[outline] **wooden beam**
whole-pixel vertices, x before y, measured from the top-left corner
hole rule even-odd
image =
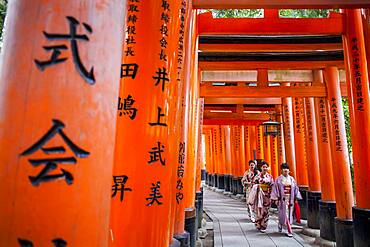
[[[205,97],[205,99],[204,103],[207,104],[222,104],[220,105],[227,104],[239,104],[258,105],[277,105],[282,103],[281,98],[244,98],[246,97],[240,98],[225,97],[217,98],[211,98]]]
[[[231,119],[250,120],[258,120],[265,121],[269,120],[269,115],[264,113],[246,113],[242,114],[234,113],[220,113],[204,112],[203,120],[204,119],[221,119],[226,120]]]
[[[306,35],[310,34],[315,35],[337,35],[343,33],[343,25],[342,14],[338,13],[331,14],[331,18],[214,18],[210,12],[206,12],[198,15],[198,35],[218,35],[222,34],[229,35],[239,34],[270,35]]]
[[[193,8],[202,9],[267,9],[314,9],[337,8],[370,8],[370,3],[366,0],[313,0],[283,0],[285,1],[277,0],[216,0],[193,0]]]
[[[254,126],[260,125],[263,121],[259,120],[250,120],[232,119],[204,119],[203,121],[203,125],[233,125]]]
[[[271,61],[249,61],[215,62],[201,61],[198,63],[201,70],[254,70],[260,68],[267,68],[273,70],[302,70],[319,69],[323,69],[329,66],[335,66],[341,69],[345,68],[344,67],[344,61]]]
[[[240,83],[247,82],[257,82],[257,70],[239,70],[237,71],[201,71],[201,77],[202,83],[221,82],[236,82]],[[268,70],[268,76],[269,82],[291,82],[298,83],[311,82],[313,81],[312,70]],[[341,83],[346,83],[346,77],[345,70],[340,70],[339,75]]]
[[[280,45],[272,44],[203,44],[199,43],[199,49],[203,52],[226,52],[224,51],[231,52],[293,52],[291,51],[300,52],[305,52],[321,50],[327,51],[340,50],[342,49],[342,44],[278,44]]]
[[[287,97],[326,97],[326,89],[324,85],[318,86],[300,86],[288,87],[284,86],[272,87],[258,87],[236,86],[228,86],[218,87],[207,85],[200,85],[200,97],[209,98],[241,98],[245,97],[252,98]],[[345,84],[341,84],[341,91],[343,96],[347,96],[347,92]]]

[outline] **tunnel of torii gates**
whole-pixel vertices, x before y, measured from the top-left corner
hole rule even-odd
[[[201,171],[206,169],[206,184],[237,194],[242,193],[240,181],[249,159],[264,159],[269,163],[274,177],[279,174],[279,164],[287,161],[304,197],[300,203],[309,227],[320,229],[322,238],[338,242],[336,246],[370,246],[370,104],[369,100],[370,18],[369,1],[313,0],[283,1],[219,0],[150,0],[82,0],[76,1],[14,0],[9,2],[0,73],[0,246],[99,246],[189,246],[194,246],[196,229],[202,205]],[[206,8],[265,8],[264,18],[213,19],[211,14],[197,11]],[[331,13],[329,18],[311,19],[278,18],[278,8],[341,8],[341,13]],[[353,193],[342,103],[342,97],[348,97],[353,152],[355,199]],[[270,118],[281,123],[278,135],[265,135],[261,124]]]

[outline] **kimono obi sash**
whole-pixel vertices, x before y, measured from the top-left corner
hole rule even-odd
[[[291,185],[284,185],[284,194],[286,195],[290,195],[291,193]]]
[[[260,188],[264,191],[269,191],[270,187],[268,184],[260,184]]]

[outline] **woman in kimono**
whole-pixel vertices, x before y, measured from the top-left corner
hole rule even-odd
[[[279,225],[278,223],[279,232],[282,232],[283,227],[287,229],[287,236],[292,238],[292,228],[291,226],[293,222],[293,214],[294,204],[297,199],[302,199],[299,189],[294,178],[289,175],[289,165],[286,163],[282,163],[281,168],[282,174],[277,178],[273,186],[271,196],[271,200],[277,201],[278,208],[279,214]]]
[[[250,218],[253,223],[255,222],[255,213],[253,209],[253,205],[249,204],[248,202],[249,194],[251,189],[255,183],[254,179],[259,173],[259,172],[256,168],[256,163],[258,163],[254,160],[250,160],[249,163],[249,169],[246,171],[245,172],[241,181],[243,185],[246,192],[247,210],[248,214]]]
[[[268,173],[269,169],[269,166],[267,162],[263,161],[261,166],[262,172],[255,177],[255,181],[256,185],[254,185],[252,190],[257,190],[253,191],[255,195],[255,202],[254,204],[257,215],[255,223],[256,229],[264,233],[266,230],[269,218],[269,210],[271,205],[271,201],[270,199],[272,187],[274,183],[273,177]]]

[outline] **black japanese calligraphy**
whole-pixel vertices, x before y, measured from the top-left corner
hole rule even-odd
[[[49,147],[43,147],[49,141],[58,133],[64,141],[74,154],[79,158],[87,158],[90,153],[82,149],[72,142],[69,138],[64,132],[63,129],[66,126],[59,120],[53,120],[53,125],[45,135],[38,141],[25,151],[21,153],[21,156],[27,156],[32,154],[41,149],[45,155],[55,154],[62,154],[66,151],[63,146]],[[47,182],[60,179],[64,179],[68,185],[72,184],[74,179],[71,173],[64,169],[61,169],[61,173],[57,174],[49,174],[54,170],[58,168],[58,164],[69,165],[73,165],[77,163],[76,157],[59,157],[53,158],[31,159],[28,160],[32,166],[37,167],[41,165],[46,165],[37,176],[28,176],[33,186],[37,186],[43,182]]]
[[[163,204],[159,199],[163,198],[159,190],[160,186],[160,182],[158,180],[156,183],[152,183],[151,192],[148,198],[145,199],[150,202],[145,206],[153,206],[156,202],[158,206]]]
[[[89,37],[84,34],[77,34],[77,28],[80,24],[78,20],[70,16],[66,16],[69,23],[69,34],[52,34],[45,31],[43,33],[46,38],[51,41],[56,40],[66,40],[70,41],[70,47],[72,54],[73,60],[76,67],[81,76],[85,79],[87,83],[91,85],[95,84],[94,67],[91,68],[88,72],[81,60],[79,53],[78,45],[78,41],[89,41]],[[69,48],[64,44],[58,45],[46,46],[42,47],[47,51],[52,52],[50,59],[45,61],[41,61],[36,59],[34,60],[37,67],[43,72],[47,67],[61,63],[65,62],[69,58],[65,57],[60,57],[62,50],[66,50]],[[92,33],[93,29],[86,23],[82,23],[82,25],[88,33]]]
[[[114,198],[119,190],[120,194],[120,201],[122,202],[124,198],[124,195],[125,191],[132,191],[132,189],[130,188],[126,188],[125,185],[128,179],[129,178],[125,175],[122,175],[118,176],[113,176],[112,194],[112,198]]]
[[[149,150],[150,157],[150,161],[149,159],[148,164],[150,164],[154,163],[158,161],[160,162],[162,166],[165,166],[165,161],[162,157],[162,153],[164,152],[164,145],[163,145],[159,142],[157,142],[157,146],[152,148],[150,152]]]

